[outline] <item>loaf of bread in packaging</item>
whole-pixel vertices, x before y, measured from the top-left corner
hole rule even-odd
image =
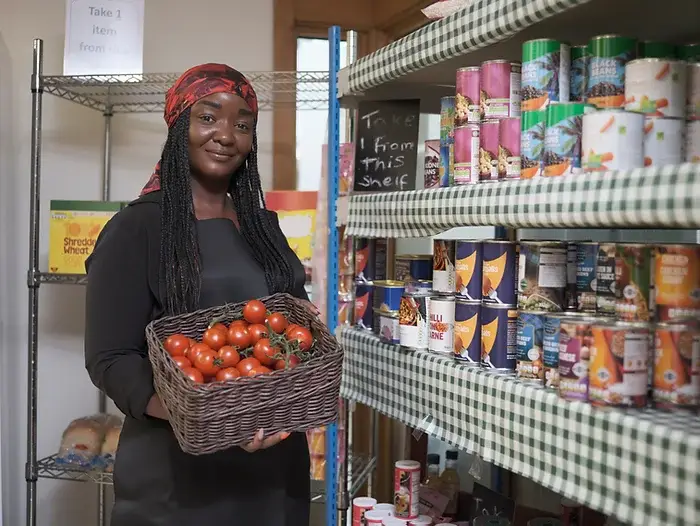
[[[121,421],[119,425],[115,425],[108,428],[105,434],[105,438],[101,450],[101,454],[105,471],[111,472],[113,468],[113,464],[115,458],[121,431]]]
[[[57,457],[57,461],[62,463],[75,464],[85,467],[90,467],[95,459],[100,454],[104,438],[104,425],[97,419],[90,417],[86,417],[73,420],[63,433],[61,442]]]

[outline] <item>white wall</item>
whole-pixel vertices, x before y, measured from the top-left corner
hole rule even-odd
[[[31,107],[29,85],[32,61],[32,38],[43,37],[45,46],[44,74],[61,74],[63,50],[65,0],[0,0],[0,393],[2,480],[2,517],[4,526],[25,525],[26,384],[27,300],[26,276],[27,266]],[[241,0],[146,0],[144,66],[146,72],[179,72],[201,62],[225,62],[243,71],[271,71],[273,62],[272,0],[245,2]],[[84,369],[82,347],[84,290],[78,287],[44,285],[40,293],[39,414],[39,457],[55,453],[64,427],[73,418],[96,411],[97,397]],[[46,269],[48,203],[50,199],[99,199],[102,120],[100,113],[48,95],[44,97],[43,148],[41,267]],[[116,116],[113,120],[113,173],[112,198],[126,201],[136,196],[158,157],[166,134],[161,115],[142,116]],[[87,484],[40,480],[38,486],[39,525],[64,526],[94,525],[96,487]],[[272,122],[270,113],[260,116],[260,170],[266,182],[271,181]]]

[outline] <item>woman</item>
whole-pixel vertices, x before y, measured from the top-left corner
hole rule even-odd
[[[167,414],[154,390],[144,333],[147,324],[155,318],[233,302],[240,302],[278,292],[288,292],[305,300],[303,268],[282,234],[275,214],[265,209],[257,163],[256,125],[258,106],[254,89],[243,75],[225,65],[205,64],[188,70],[166,94],[165,117],[169,132],[160,162],[140,198],[118,213],[105,227],[86,266],[88,274],[85,356],[87,369],[94,384],[105,392],[126,415],[114,469],[115,502],[111,526],[308,526],[309,505],[309,457],[305,435],[281,433],[266,437],[261,429],[247,446],[204,456],[189,456],[180,450],[167,420]]]

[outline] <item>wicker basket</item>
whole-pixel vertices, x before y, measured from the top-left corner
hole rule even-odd
[[[284,313],[291,322],[310,328],[315,340],[313,357],[294,368],[251,377],[244,377],[225,383],[195,384],[185,377],[160,343],[168,336],[178,332],[198,340],[214,318],[226,322],[242,318],[243,303],[207,309],[183,315],[156,320],[147,325],[146,334],[153,371],[155,389],[170,417],[170,423],[180,447],[184,452],[195,455],[207,454],[250,442],[259,429],[264,429],[266,436],[282,431],[303,431],[330,423],[337,419],[343,353],[337,341],[324,324],[299,300],[287,294],[277,294],[261,299],[269,310]]]

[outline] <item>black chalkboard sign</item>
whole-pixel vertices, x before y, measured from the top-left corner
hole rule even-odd
[[[376,101],[360,103],[358,112],[354,186],[354,192],[372,192],[406,190],[415,189],[420,100],[399,100],[397,101]]]
[[[504,518],[509,520],[512,523],[514,519],[515,509],[515,501],[496,492],[478,483],[474,483],[472,495],[472,499],[474,506],[474,510],[471,518],[472,520],[479,516]]]

